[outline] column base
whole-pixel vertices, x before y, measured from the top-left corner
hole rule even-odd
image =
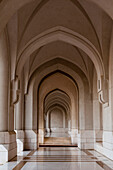
[[[45,132],[44,134],[44,129],[39,129],[38,132],[38,140],[39,144],[43,144],[44,142],[44,138]]]
[[[76,129],[71,129],[70,135],[71,137],[71,143],[74,144],[78,144],[78,136],[77,138],[78,130]]]
[[[16,138],[16,134],[13,130],[12,132],[0,132],[0,164],[3,164],[7,162],[13,158],[17,155],[17,147]]]
[[[113,150],[113,132],[111,131],[103,131],[103,147],[110,150]]]
[[[103,140],[103,130],[95,130],[95,136],[96,140],[95,138],[96,142],[102,142]]]
[[[29,150],[34,150],[38,148],[38,134],[36,130],[25,130],[24,133],[25,136],[24,141],[24,149]]]
[[[24,149],[24,131],[22,130],[15,130],[16,134],[17,148],[17,154],[23,151]]]
[[[50,128],[47,128],[46,131],[48,133],[50,133]]]
[[[111,131],[103,131],[103,141],[101,142],[96,142],[95,146],[95,150],[99,152],[107,157],[112,160],[113,160],[113,132]]]
[[[93,130],[80,130],[78,136],[78,147],[81,149],[94,149],[95,141],[95,131]]]

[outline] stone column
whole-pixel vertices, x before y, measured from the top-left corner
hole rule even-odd
[[[4,31],[0,36],[0,164],[2,164],[6,162],[16,156],[17,152],[15,151],[17,150],[16,145],[16,135],[14,131],[9,132],[8,129],[8,96],[9,78],[9,59],[7,47],[7,41],[6,36]],[[11,122],[9,123],[13,123],[15,122]]]
[[[25,99],[24,103],[25,101],[25,107],[24,105],[25,109],[24,108],[25,112],[25,119],[24,123],[25,121],[24,130],[25,128],[24,133],[24,149],[28,150],[31,149],[29,150],[37,149],[38,147],[38,134],[37,129],[33,129],[33,109],[34,111],[33,106],[34,101],[33,94],[33,89],[31,88],[30,87],[29,92],[24,98],[25,98],[24,101]]]
[[[49,121],[50,117],[50,113],[48,111],[47,113],[47,118],[46,123],[47,133],[50,133],[50,124],[49,126],[50,119]]]
[[[8,59],[7,48],[5,39],[5,35],[4,34],[0,36],[0,130],[1,132],[6,131],[8,131],[8,83],[9,85],[8,80]]]
[[[71,120],[68,120],[68,132],[70,135],[71,127]]]
[[[15,112],[16,110],[15,117],[15,122],[16,120],[15,125],[16,136],[17,144],[17,152],[19,153],[23,151],[24,149],[24,138],[23,123],[23,117],[24,109],[23,111],[24,107],[23,109],[24,97],[24,88],[23,77],[23,73],[22,71],[20,82],[20,89],[19,89],[20,91],[18,104],[17,102],[16,107]]]
[[[63,113],[63,128],[65,132],[65,120],[66,118],[64,110]]]
[[[77,103],[74,105],[73,103],[72,108],[71,122],[71,134],[70,132],[71,138],[71,143],[73,144],[77,144],[78,142],[78,138],[77,140],[78,136],[77,138],[78,130],[78,112]],[[77,98],[75,101],[77,102]]]
[[[16,121],[15,125],[15,129],[18,130],[22,130],[22,92],[20,92],[18,104],[17,102],[16,107],[16,112],[15,121]]]

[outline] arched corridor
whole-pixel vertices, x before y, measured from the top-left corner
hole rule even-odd
[[[112,99],[113,88],[113,4],[112,0],[59,0],[2,0],[0,3],[0,168],[10,166],[10,161],[20,157],[25,154],[26,159],[30,156],[33,160],[35,155],[37,159],[41,159],[37,152],[41,153],[45,162],[47,162],[45,157],[46,153],[55,155],[55,150],[59,149],[56,155],[59,155],[58,162],[60,162],[60,157],[63,153],[62,162],[69,159],[69,167],[74,168],[78,166],[78,169],[85,169],[85,165],[82,164],[82,155],[86,163],[94,159],[93,168],[101,169],[107,166],[107,168],[113,168],[113,97]],[[81,167],[76,164],[71,166],[71,162],[76,162],[79,157],[79,153],[81,158]],[[104,158],[107,157],[106,161],[112,160],[106,163],[99,159],[99,155]],[[20,162],[24,168],[23,156]],[[70,152],[70,158],[66,157]],[[51,162],[52,157],[47,158]],[[28,166],[26,161],[26,168]],[[48,167],[51,168],[52,164]]]

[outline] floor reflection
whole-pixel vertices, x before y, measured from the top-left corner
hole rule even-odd
[[[101,170],[105,169],[106,170],[113,169],[113,161],[110,160],[99,153],[95,151],[91,150],[80,150],[79,148],[75,147],[47,147],[45,148],[39,148],[38,150],[30,151],[25,151],[20,154],[11,161],[1,166],[0,167],[1,170],[9,170],[14,169],[12,170],[17,170],[21,169],[26,170],[29,168],[34,170],[36,169],[43,170],[86,170]]]

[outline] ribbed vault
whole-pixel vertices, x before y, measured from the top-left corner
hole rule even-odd
[[[71,144],[76,144],[83,149],[94,149],[98,141],[102,143],[102,147],[108,148],[112,146],[111,141],[107,141],[106,136],[109,136],[107,131],[111,131],[111,135],[112,137],[113,125],[113,108],[112,104],[113,80],[113,63],[112,59],[113,53],[113,0],[37,0],[0,0],[0,92],[1,96],[0,113],[0,131],[5,133],[7,131],[10,137],[10,131],[15,134],[14,130],[16,130],[17,136],[18,150],[21,142],[25,149],[36,149],[40,144],[44,144],[46,133],[60,132],[68,134],[71,139]],[[8,148],[13,147],[12,143],[8,144]],[[6,154],[11,151],[5,148]],[[16,137],[14,143],[16,149]],[[107,119],[109,123],[105,123]],[[87,137],[90,136],[91,140]],[[105,143],[111,143],[108,145]]]

